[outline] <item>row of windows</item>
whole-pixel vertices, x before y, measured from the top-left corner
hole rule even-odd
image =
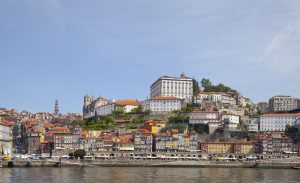
[[[169,92],[174,93],[188,93],[192,92],[192,90],[187,88],[183,89],[177,89],[179,90],[175,89],[171,90],[173,89],[164,89],[163,87],[162,93],[168,92],[169,94]]]
[[[55,136],[56,139],[72,139],[74,137],[72,136]]]
[[[186,95],[182,94],[184,95],[180,94],[182,95],[174,94],[164,94],[164,96],[173,96],[181,98],[187,98],[185,97],[190,98],[191,98],[191,95]],[[156,94],[156,96],[157,96],[157,95]]]
[[[150,110],[157,111],[169,111],[177,109],[178,108],[153,108]]]
[[[150,105],[150,107],[178,107],[181,105],[175,105],[177,104],[173,105],[172,104],[170,105],[162,105],[156,104],[158,105],[153,104],[155,105]]]
[[[162,86],[162,89],[182,89],[180,90],[185,89],[192,89],[192,87],[185,85],[181,86]]]
[[[181,101],[175,100],[155,100],[156,103],[174,103],[179,102]]]
[[[275,119],[273,120],[280,119],[298,119],[295,117],[263,117],[262,120],[264,120],[269,119],[267,120]],[[299,117],[300,119],[300,116]]]
[[[181,85],[179,84],[190,85],[191,87],[192,83],[193,82],[184,81],[164,81],[161,83],[166,84],[171,84],[171,85],[173,84],[178,85],[176,84]]]
[[[279,126],[274,127],[276,126],[262,126],[262,129],[269,128],[278,128],[285,129],[286,126],[284,125],[277,125]]]

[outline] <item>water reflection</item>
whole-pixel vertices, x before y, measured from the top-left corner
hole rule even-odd
[[[184,182],[211,182],[218,183],[237,182],[235,183],[244,182],[258,182],[256,183],[265,182],[275,183],[284,182],[300,182],[299,171],[295,170],[260,169],[216,168],[142,168],[108,167],[85,167],[49,168],[42,167],[44,168],[22,168],[0,169],[0,183],[16,182],[19,183],[36,183],[41,182],[46,183],[50,182],[61,183],[68,183],[72,182],[79,183],[85,182],[89,183],[100,182],[106,183],[115,182],[130,183],[134,182],[138,183],[149,182],[153,183]]]

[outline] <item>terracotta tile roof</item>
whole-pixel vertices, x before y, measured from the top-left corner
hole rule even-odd
[[[65,127],[61,127],[57,126],[59,127],[55,127],[51,129],[51,131],[60,132],[69,132],[70,131],[68,127],[64,126]]]
[[[174,96],[157,96],[151,99],[164,100],[176,99],[180,99]]]
[[[192,111],[192,113],[220,113],[217,111],[202,111],[194,110],[196,111]]]
[[[130,99],[126,100],[119,100],[115,102],[116,105],[125,106],[125,105],[129,105],[138,106],[139,105],[139,101],[137,100],[133,100]]]
[[[178,133],[179,132],[178,129],[171,129],[171,132],[174,133]]]
[[[283,117],[287,116],[290,117],[288,116],[295,117],[293,116],[300,117],[300,113],[279,113],[277,114],[264,114],[260,116],[263,117]]]
[[[190,118],[190,120],[216,120],[220,121],[220,119],[218,118]]]
[[[47,132],[43,135],[46,136],[53,136],[55,134],[52,132]]]
[[[0,123],[4,125],[4,126],[8,126],[11,127],[12,126],[12,122],[7,120],[4,120],[0,121]]]
[[[138,129],[138,130],[131,132],[134,134],[152,134],[149,130],[145,129]]]

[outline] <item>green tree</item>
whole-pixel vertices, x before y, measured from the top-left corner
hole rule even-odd
[[[172,129],[177,129],[179,133],[184,133],[185,131],[188,127],[188,125],[184,123],[179,123],[175,124],[171,123],[172,124],[169,124],[164,128],[160,130],[160,133],[165,133],[171,130]]]
[[[294,126],[290,125],[286,125],[286,133],[293,134],[298,132],[298,128],[297,128]]]
[[[296,136],[294,140],[295,143],[299,144],[300,142],[300,136]]]
[[[147,115],[151,114],[152,111],[150,109],[146,109],[144,112],[145,115]]]
[[[123,116],[125,112],[123,111],[125,110],[113,110],[112,112],[114,116],[119,117]]]
[[[209,132],[209,128],[208,124],[189,124],[189,129],[192,131],[194,131],[201,134],[205,134],[203,133],[208,134]]]
[[[133,124],[129,124],[125,126],[127,130],[128,129],[137,129],[142,125],[134,123]]]
[[[251,106],[248,102],[245,107],[249,109],[250,111],[252,107]]]
[[[78,149],[74,151],[74,155],[76,158],[80,157],[78,158],[83,159],[86,154],[86,151],[83,149]]]
[[[199,82],[195,79],[191,80],[193,81],[193,92],[194,94],[200,91]]]
[[[210,80],[206,78],[203,78],[201,81],[201,85],[205,90],[208,86],[209,88],[212,84]]]
[[[257,116],[263,115],[262,114],[261,110],[257,109]]]
[[[76,120],[72,121],[71,125],[73,126],[80,125],[78,126],[83,126],[85,123],[85,121],[83,120]]]
[[[106,124],[111,123],[114,121],[114,117],[112,116],[106,116],[105,119],[105,123],[108,123]]]
[[[140,104],[137,108],[133,108],[131,111],[132,114],[142,114],[143,112],[142,106]]]
[[[181,111],[183,113],[191,113],[193,111],[193,107],[185,107],[187,108],[182,108]]]
[[[171,123],[188,123],[189,121],[189,117],[181,115],[176,116],[178,115],[174,116],[169,116],[168,121]]]
[[[237,90],[235,90],[229,87],[224,85],[225,84],[220,83],[217,85],[213,85],[211,81],[207,78],[203,78],[201,81],[201,86],[205,89],[202,91],[207,92],[225,92],[223,93],[232,92],[234,94],[238,94]]]

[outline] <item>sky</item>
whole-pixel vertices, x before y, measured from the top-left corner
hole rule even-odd
[[[300,98],[300,0],[213,0],[209,1],[195,0],[91,0],[87,1],[75,0],[0,0],[0,72],[1,76],[0,95],[0,107],[14,108],[20,111],[25,110],[36,112],[44,111],[53,112],[55,100],[58,99],[61,112],[81,112],[85,93],[95,97],[100,96],[110,99],[145,99],[149,96],[151,83],[163,75],[178,76],[183,73],[200,81],[204,77],[208,78],[215,84],[222,83],[240,91],[246,97],[251,98],[253,102],[267,101],[271,97],[278,94],[291,95]]]

